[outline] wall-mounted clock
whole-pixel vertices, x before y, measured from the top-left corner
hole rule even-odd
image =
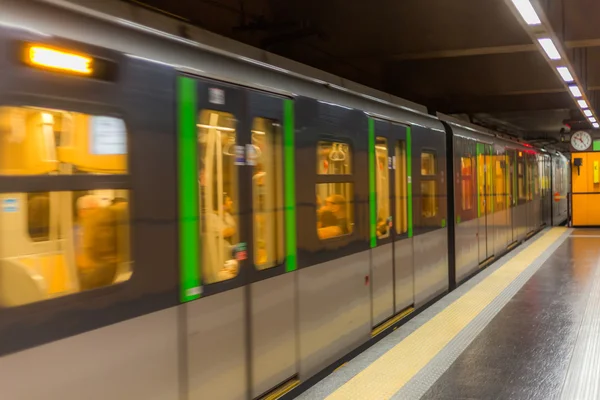
[[[589,133],[583,131],[579,131],[572,134],[571,139],[571,144],[574,149],[578,151],[585,151],[590,147],[592,143],[592,139]]]

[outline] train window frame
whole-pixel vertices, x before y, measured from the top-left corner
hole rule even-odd
[[[41,112],[48,110],[55,112],[81,114],[89,118],[94,117],[106,117],[120,120],[124,130],[126,153],[92,154],[97,155],[125,155],[125,170],[121,173],[100,172],[94,173],[77,169],[73,163],[67,163],[73,167],[68,173],[46,174],[0,174],[0,196],[15,194],[25,196],[27,207],[23,206],[27,229],[29,231],[30,218],[29,201],[34,194],[48,194],[50,198],[54,193],[59,195],[67,193],[73,196],[76,192],[111,191],[127,191],[127,234],[126,238],[127,246],[129,273],[127,279],[118,279],[116,274],[112,283],[86,289],[81,289],[79,279],[76,274],[77,289],[63,295],[54,296],[3,308],[19,310],[28,307],[39,307],[45,309],[53,304],[63,304],[72,302],[76,298],[99,292],[110,292],[131,285],[136,278],[138,270],[136,266],[134,253],[135,239],[135,227],[132,216],[135,208],[131,199],[135,197],[131,174],[132,132],[125,113],[119,108],[104,106],[84,107],[69,101],[60,101],[51,106],[37,99],[27,103],[14,103],[10,102],[0,104],[0,111],[7,108],[37,110]],[[52,232],[45,240],[36,241],[31,238],[32,242],[42,245],[53,240],[62,241],[66,239],[61,224],[53,236]],[[70,244],[60,246],[62,252],[67,252]],[[72,267],[77,274],[77,265]],[[102,197],[98,197],[98,201],[103,202]]]
[[[316,179],[314,187],[315,193],[315,199],[325,202],[327,200],[319,198],[319,186],[327,184],[339,184],[343,185],[350,190],[350,196],[346,197],[345,206],[348,233],[337,234],[329,237],[321,237],[323,232],[323,227],[319,225],[321,216],[322,208],[317,206],[315,215],[316,219],[314,232],[319,242],[325,243],[338,241],[356,235],[356,210],[355,206],[356,188],[356,179],[355,170],[356,156],[354,144],[350,138],[342,138],[326,136],[319,136],[315,142],[315,151],[317,163],[315,173]],[[350,156],[350,173],[344,174],[320,174],[318,171],[320,159],[319,156],[319,147],[323,143],[341,143],[347,145]]]

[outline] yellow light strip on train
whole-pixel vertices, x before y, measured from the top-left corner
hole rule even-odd
[[[34,66],[48,69],[64,71],[84,75],[88,75],[92,74],[93,70],[91,65],[93,60],[91,58],[42,46],[33,45],[28,47],[26,55],[27,59],[27,62]]]

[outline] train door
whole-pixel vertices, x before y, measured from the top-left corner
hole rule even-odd
[[[508,214],[509,222],[508,226],[509,232],[509,246],[518,240],[517,231],[516,233],[517,225],[515,222],[515,208],[517,204],[516,176],[515,172],[516,154],[514,149],[507,149],[506,152],[507,156],[508,178],[508,201],[509,205]]]
[[[481,143],[477,143],[477,174],[478,214],[478,244],[479,248],[478,252],[479,256],[478,259],[479,263],[484,263],[493,253],[493,248],[492,244],[493,238],[493,230],[492,228],[493,220],[491,213],[493,201],[491,195],[491,180],[490,176],[491,166],[490,168],[491,161],[490,150],[489,146]]]
[[[371,144],[374,148],[372,152],[372,188],[376,194],[371,216],[374,232],[371,243],[372,325],[376,327],[397,313],[414,304],[414,291],[412,257],[408,260],[406,256],[412,256],[412,249],[405,249],[403,239],[407,239],[407,173],[406,127],[374,119],[374,132]]]
[[[492,156],[493,161],[491,165],[492,169],[493,195],[494,200],[493,203],[494,227],[495,232],[494,239],[494,249],[496,255],[502,253],[507,246],[509,241],[507,225],[509,221],[507,215],[508,211],[507,202],[507,171],[506,158],[504,149],[498,148],[494,148],[494,153]]]
[[[188,388],[191,398],[245,398],[249,392],[255,398],[284,384],[294,382],[297,373],[296,298],[294,275],[294,265],[288,264],[285,227],[288,199],[283,197],[294,180],[284,178],[284,134],[286,99],[215,81],[181,77],[180,82],[180,101],[194,104],[191,112],[180,117],[184,120],[180,143],[181,177],[188,182],[198,181],[196,186],[179,196],[182,204],[193,201],[189,211],[190,219],[183,217],[184,228],[195,231],[189,246],[197,242],[195,261],[186,273],[200,285],[186,292],[185,301],[200,299],[186,304],[188,339]],[[189,168],[190,161],[197,169]]]
[[[194,258],[188,267],[190,273],[184,268],[182,282],[193,279],[198,283],[186,290],[184,301],[191,301],[186,304],[188,390],[191,399],[208,398],[222,398],[243,399],[247,392],[246,304],[245,288],[250,267],[244,253],[238,251],[248,240],[249,216],[248,186],[243,179],[244,174],[239,149],[248,129],[244,108],[245,94],[242,88],[218,82],[181,77],[179,82],[180,102],[191,105],[180,105],[182,118],[179,149],[180,179],[192,187],[189,191],[180,193],[180,205],[182,216],[182,232],[193,231],[195,236],[188,235],[188,251],[194,251]],[[190,115],[183,115],[183,109]]]
[[[494,168],[495,168],[494,159],[492,152],[492,145],[484,145],[485,161],[485,192],[486,202],[485,200],[486,228],[487,232],[486,237],[486,259],[490,258],[495,254],[494,243],[496,236],[496,230],[497,222],[495,216],[495,211]]]
[[[541,179],[542,195],[542,208],[543,222],[547,227],[552,225],[551,217],[552,211],[552,194],[550,188],[550,166],[551,160],[550,156],[546,154],[542,156],[542,175]]]
[[[293,167],[293,160],[284,158],[284,122],[291,122],[289,114],[293,104],[290,100],[256,91],[247,90],[246,131],[241,139],[246,151],[246,172],[243,179],[249,195],[244,198],[252,207],[252,229],[248,232],[249,256],[252,260],[249,291],[250,313],[249,318],[251,389],[252,397],[256,398],[276,388],[297,384],[297,361],[296,346],[297,340],[295,275],[290,273],[295,268],[286,257],[286,241],[290,232],[285,231],[286,211],[292,208],[286,206],[285,189],[296,185],[290,172]]]
[[[525,175],[526,197],[526,206],[525,208],[527,216],[526,218],[527,222],[526,229],[526,235],[528,235],[535,230],[536,220],[535,202],[534,191],[534,181],[535,183],[534,172],[535,156],[532,154],[526,153],[524,159],[525,157],[525,163],[526,171]]]

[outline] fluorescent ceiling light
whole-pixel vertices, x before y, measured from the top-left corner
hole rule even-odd
[[[552,39],[548,38],[542,38],[537,40],[539,41],[539,42],[542,47],[548,56],[551,60],[560,60],[561,56],[557,48],[553,42]]]
[[[575,80],[567,67],[558,67],[557,69],[559,73],[565,82],[572,82]]]
[[[597,129],[600,128],[600,124],[596,123],[593,123],[592,126]]]
[[[589,120],[591,123],[595,123],[597,122],[596,118],[592,117],[590,117]]]
[[[585,116],[590,117],[594,116],[593,115],[592,111],[588,110],[584,110],[584,112]]]
[[[587,103],[585,100],[578,100],[578,102],[579,106],[583,109],[585,109],[589,108],[589,107]]]
[[[582,93],[578,86],[572,85],[570,87],[569,85],[569,90],[570,90],[574,97],[582,97]]]
[[[542,23],[538,16],[535,10],[529,0],[512,0],[513,3],[522,17],[528,25],[538,25]]]

